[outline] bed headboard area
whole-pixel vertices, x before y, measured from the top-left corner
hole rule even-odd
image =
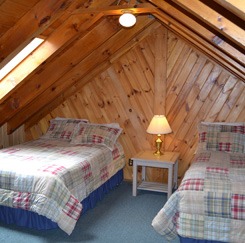
[[[230,153],[245,153],[245,123],[217,123],[201,122],[198,126],[198,146],[197,150],[199,151],[203,150],[214,151],[222,151]]]

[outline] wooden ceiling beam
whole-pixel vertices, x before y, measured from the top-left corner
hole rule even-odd
[[[166,2],[159,0],[149,0],[154,4],[158,6],[160,10],[156,11],[155,17],[162,21],[166,26],[185,38],[197,45],[200,50],[209,50],[207,53],[210,57],[215,56],[219,57],[218,61],[222,64],[226,63],[232,72],[237,76],[243,80],[245,75],[245,70],[244,66],[245,62],[245,56],[239,51],[224,41],[221,42],[215,41],[219,39],[216,35],[183,13]]]
[[[245,35],[245,31],[241,28],[229,20],[227,19],[219,13],[210,8],[199,0],[185,1],[187,0],[170,0],[192,14],[198,19],[212,28],[220,34],[232,42],[235,46],[240,47],[240,51],[244,53],[245,51],[245,41],[244,37]]]
[[[167,15],[171,18],[167,22],[171,25],[170,23],[180,23],[186,29],[192,30],[190,31],[190,35],[198,35],[221,51],[222,51],[229,57],[233,59],[237,62],[238,62],[240,66],[244,67],[245,61],[245,55],[225,41],[220,39],[216,34],[207,29],[203,26],[177,9],[166,2],[159,0],[149,0],[153,3],[159,6],[159,8],[163,11],[162,15],[164,15],[166,20]],[[159,11],[157,11],[158,15],[161,14]]]
[[[197,49],[201,50],[210,57],[217,60],[217,62],[223,66],[227,65],[226,69],[244,81],[245,79],[244,64],[245,58],[243,54],[245,40],[239,42],[240,34],[240,29],[238,34],[230,28],[234,25],[238,28],[234,23],[225,18],[221,21],[217,21],[218,12],[213,11],[216,15],[207,19],[206,18],[211,13],[203,13],[197,6],[203,5],[210,10],[204,0],[194,0],[190,2],[182,0],[148,0],[152,3],[142,3],[138,4],[139,1],[133,1],[132,5],[125,4],[120,6],[110,6],[116,2],[115,0],[95,1],[80,0],[72,1],[65,1],[65,9],[59,9],[58,0],[52,3],[53,8],[48,9],[52,13],[47,20],[44,15],[37,20],[44,25],[39,25],[41,34],[51,23],[54,23],[54,32],[61,23],[65,16],[71,15],[73,19],[81,17],[78,15],[91,14],[91,20],[97,15],[97,20],[106,21],[101,17],[106,16],[116,16],[121,14],[124,9],[131,9],[137,15],[139,19],[147,19],[144,15],[150,13],[165,24],[165,26],[194,45]],[[132,41],[133,36],[126,36],[133,31],[138,33],[143,30],[136,30],[139,26],[137,20],[137,24],[133,29],[122,30],[113,37],[111,37],[92,51],[81,57],[72,58],[72,51],[68,48],[73,45],[76,46],[73,38],[77,38],[80,34],[84,37],[89,31],[93,31],[93,24],[86,23],[87,29],[79,29],[78,33],[62,44],[60,49],[38,69],[36,73],[29,76],[24,80],[25,85],[29,88],[28,92],[21,87],[17,90],[12,92],[10,96],[0,105],[0,113],[6,115],[6,119],[0,117],[0,124],[8,121],[8,132],[11,132],[26,122],[29,125],[41,118],[67,98],[74,93],[87,82],[91,80],[95,75],[104,70],[114,61],[121,50],[116,48],[128,49],[127,41]],[[17,25],[21,27],[25,37],[29,40],[40,31],[32,27],[29,33],[23,23],[28,26],[30,19],[27,21],[28,14],[23,17],[26,21]],[[218,4],[226,3],[231,5],[229,11],[233,13],[237,6],[232,5],[231,0],[213,0]],[[108,22],[113,25],[116,31],[119,25],[113,19],[108,17]],[[3,56],[1,50],[2,38],[7,39],[3,36],[0,40],[0,60],[7,52]],[[8,47],[9,55],[0,65],[2,65],[13,53]],[[220,28],[219,23],[226,23],[225,29]],[[141,28],[145,29],[148,24],[142,22]],[[146,23],[153,23],[154,19],[148,19]],[[21,41],[16,46],[15,52],[21,45]],[[19,31],[11,41],[18,37]],[[59,62],[54,58],[58,54]],[[87,51],[87,46],[81,49]],[[46,11],[43,10],[38,17]],[[168,3],[173,2],[173,7]],[[48,1],[40,0],[43,3]],[[45,7],[49,8],[50,3]],[[12,31],[13,36],[16,31]],[[23,36],[22,41],[26,41]],[[62,19],[57,20],[58,16]],[[200,17],[196,16],[201,13]]]
[[[72,12],[77,10],[77,8],[82,9],[97,8],[101,6],[108,5],[108,6],[114,2],[113,0],[94,1],[80,0],[66,0],[62,1],[58,0],[40,0],[31,10],[18,21],[16,25],[12,28],[0,38],[0,69],[7,63],[21,50],[35,37],[39,36],[53,24],[56,20],[60,20],[60,23],[67,20],[70,16]]]
[[[113,53],[112,54],[109,58],[109,60],[104,61],[102,64],[98,65],[87,75],[83,77],[73,85],[66,90],[47,105],[42,107],[41,109],[26,120],[25,125],[25,129],[27,129],[31,127],[52,111],[61,104],[67,99],[82,89],[82,87],[97,75],[103,72],[115,62],[130,49],[137,45],[142,40],[161,26],[161,24],[157,22],[153,22],[153,23],[146,27],[145,27],[143,31],[137,35],[137,38],[132,38],[128,41],[126,45],[125,45],[117,51]],[[115,39],[111,38],[110,42],[115,43]],[[10,121],[9,126],[10,127],[12,127]],[[108,46],[109,46],[107,42],[106,44]]]
[[[153,13],[156,8],[156,7],[149,3],[133,4],[129,3],[131,4],[123,5],[117,5],[109,6],[105,8],[98,8],[100,7],[95,8],[83,9],[79,9],[71,13],[72,14],[90,13],[94,13],[94,14],[98,13],[102,13],[105,15],[112,15],[117,16],[115,15],[120,15],[125,11],[130,11],[134,14],[140,14]]]
[[[245,5],[244,0],[213,0],[214,2],[218,3],[218,4],[226,9],[232,13],[237,16],[244,21],[245,21]],[[205,1],[204,2],[205,4]]]
[[[75,59],[72,60],[67,64],[62,67],[62,63],[66,61],[62,59],[60,54],[59,58],[55,58],[54,61],[51,55],[51,61],[47,60],[40,68],[39,71],[29,75],[26,79],[22,81],[23,84],[14,89],[4,102],[0,103],[0,113],[5,114],[5,115],[0,117],[0,126],[6,122],[20,110],[29,103],[37,96],[43,92],[51,86],[55,80],[61,76],[67,71],[73,68],[73,63]],[[60,38],[62,39],[66,37],[62,36],[71,33],[68,35],[71,39],[79,36],[80,35],[82,36],[88,33],[88,29],[90,29],[93,24],[100,19],[104,15],[96,15],[92,18],[87,18],[87,15],[82,15],[80,21],[82,21],[79,26],[75,29],[72,27],[74,23],[79,23],[77,22],[69,22],[73,20],[73,18],[70,18],[68,24],[64,24],[64,26],[61,26],[61,30],[63,30],[63,33]],[[51,41],[60,36],[56,35],[61,33],[59,29],[53,34],[57,37],[50,37]],[[77,52],[77,49],[72,51]],[[25,88],[28,87],[28,90]]]
[[[237,77],[243,81],[244,83],[245,81],[245,68],[238,63],[236,62],[221,51],[217,50],[218,49],[211,45],[207,45],[203,39],[197,35],[193,34],[192,31],[191,31],[178,23],[171,22],[171,25],[168,19],[159,11],[155,16],[157,18],[161,21],[166,24],[166,28],[167,27],[177,35],[186,40],[190,43],[196,48],[207,55],[209,58],[214,60],[226,69],[227,69]],[[168,27],[171,26],[171,28]]]
[[[102,42],[100,47],[94,48],[90,55],[85,58],[71,70],[63,75],[47,90],[43,93],[38,96],[33,102],[29,104],[22,110],[13,117],[15,118],[8,121],[8,132],[10,133],[27,121],[33,116],[38,113],[44,114],[43,109],[48,109],[57,98],[60,100],[64,95],[64,90],[70,95],[77,92],[79,87],[83,86],[87,82],[93,78],[92,74],[97,74],[96,70],[102,71],[100,66],[105,67],[106,64],[107,68],[111,63],[109,61],[112,56],[129,42],[133,38],[143,30],[145,26],[149,25],[153,20],[142,16],[138,19],[137,24],[135,27],[127,30],[123,29],[119,31],[114,28],[112,24],[111,28],[115,31],[115,34],[108,39],[109,33],[103,38],[107,39],[104,44]],[[65,57],[68,62],[71,57],[65,55]],[[99,28],[105,34],[105,29],[104,31],[101,25]],[[83,45],[86,43],[82,40],[81,44]],[[93,38],[96,40],[98,40],[102,38]],[[87,39],[91,42],[91,37]],[[104,27],[108,30],[108,26]],[[66,91],[68,90],[72,92]]]
[[[20,88],[20,86],[26,85],[30,80],[32,77],[31,73],[28,68],[32,68],[32,64],[33,60],[42,60],[42,63],[36,68],[35,72],[40,72],[43,68],[43,63],[45,65],[50,61],[49,57],[55,53],[57,55],[58,52],[60,52],[76,38],[82,34],[86,33],[86,29],[88,29],[97,21],[104,15],[98,14],[91,19],[90,14],[81,14],[76,16],[72,15],[51,34],[39,48],[38,48],[29,56],[12,72],[3,79],[0,83],[0,90],[4,88],[7,82],[18,80],[19,84],[16,88]],[[1,97],[1,90],[0,93],[0,104],[1,104],[8,100],[13,95],[17,92],[13,89],[2,98]],[[41,83],[38,85],[41,86]]]
[[[66,0],[62,1],[56,0],[51,1],[47,0],[41,0],[26,15],[22,17],[18,23],[5,34],[0,38],[0,69],[8,62],[22,49],[35,37],[39,35],[53,22],[64,13],[64,12],[70,5],[74,1],[70,0]]]
[[[45,67],[48,66],[49,60],[52,60],[53,56],[50,58],[44,63],[34,72],[25,78],[22,82],[25,86],[21,84],[13,90],[6,100],[0,104],[0,113],[3,112],[5,116],[0,117],[0,126],[9,120],[15,114],[29,103],[37,96],[51,85],[53,80],[49,78],[47,82],[47,77],[52,78],[48,73],[45,78],[43,76],[39,79],[40,75],[39,74],[47,71],[44,72]],[[54,36],[53,35],[47,40],[51,41],[53,45],[57,45],[61,47],[54,55],[59,54],[64,48],[64,46],[69,44],[72,39],[80,37],[88,33],[91,28],[99,19],[103,17],[103,14],[100,13],[95,15],[91,14],[80,14],[72,15],[65,13],[70,17],[66,19],[65,23],[58,28],[53,32]],[[97,1],[93,1],[88,4],[86,0],[77,0],[72,3],[73,4],[70,9],[77,9],[78,6],[83,7],[97,7],[101,6],[106,3],[111,4],[114,0]],[[66,66],[64,70],[60,69],[58,70],[64,72],[68,68],[72,69],[72,60],[71,64]],[[53,72],[54,69],[51,64],[51,69],[48,69],[48,72],[57,75],[57,72]],[[26,94],[26,86],[28,86],[28,91]]]
[[[8,122],[8,132],[10,133],[15,130],[15,126],[18,126],[25,121],[22,120],[34,113],[38,110],[44,105],[48,105],[58,94],[63,92],[72,85],[80,71],[84,75],[92,69],[88,65],[93,65],[97,62],[96,57],[91,61],[85,65],[83,61],[85,59],[95,50],[107,40],[111,35],[115,34],[119,30],[110,23],[105,19],[97,25],[84,36],[80,39],[75,42],[71,48],[61,54],[58,59],[53,60],[43,72],[36,76],[35,80],[39,82],[44,79],[47,80],[48,79],[49,87],[45,87],[41,92],[36,93],[35,98],[31,103],[25,105],[26,108],[20,110],[20,113],[16,112],[14,118]],[[80,55],[76,55],[80,49],[81,51]],[[23,96],[25,92],[27,97],[28,94],[23,90]],[[51,70],[56,70],[56,72],[51,72]],[[80,68],[76,68],[77,65]],[[13,123],[16,124],[14,127]],[[81,63],[82,61],[83,65]]]

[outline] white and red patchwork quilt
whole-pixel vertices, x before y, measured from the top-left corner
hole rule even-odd
[[[230,153],[218,151],[204,151],[196,154],[193,163],[186,173],[179,188],[170,198],[153,220],[152,224],[156,231],[165,236],[168,240],[172,240],[178,235],[189,238],[200,239],[213,240],[225,242],[236,242],[238,243],[245,242],[245,153]]]
[[[28,210],[35,212],[48,218],[57,223],[59,227],[68,234],[71,234],[80,215],[82,210],[82,206],[80,202],[122,168],[126,164],[122,147],[119,143],[116,143],[112,151],[105,146],[94,144],[82,144],[75,145],[63,140],[55,140],[39,139],[34,141],[15,146],[0,150],[0,205]]]

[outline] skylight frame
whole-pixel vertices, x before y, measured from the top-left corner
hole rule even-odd
[[[17,66],[28,56],[38,47],[43,43],[44,39],[42,38],[36,37],[29,43],[13,58],[1,69],[0,70],[0,82],[6,76]]]

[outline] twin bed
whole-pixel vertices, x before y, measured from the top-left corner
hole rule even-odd
[[[59,227],[68,234],[71,234],[80,215],[89,209],[94,207],[95,203],[102,198],[104,194],[119,185],[123,178],[123,168],[125,164],[125,158],[122,146],[118,143],[118,138],[122,130],[118,124],[94,124],[90,123],[86,120],[76,119],[66,119],[58,118],[51,120],[49,129],[46,134],[39,139],[0,150],[0,221],[8,223],[12,223],[26,227],[40,229],[50,229]]]
[[[200,123],[198,127],[199,141],[197,150],[193,162],[187,171],[178,189],[170,198],[164,206],[158,213],[152,221],[152,225],[157,232],[165,236],[165,239],[170,242],[178,236],[183,243],[233,242],[240,243],[245,242],[245,123]]]

